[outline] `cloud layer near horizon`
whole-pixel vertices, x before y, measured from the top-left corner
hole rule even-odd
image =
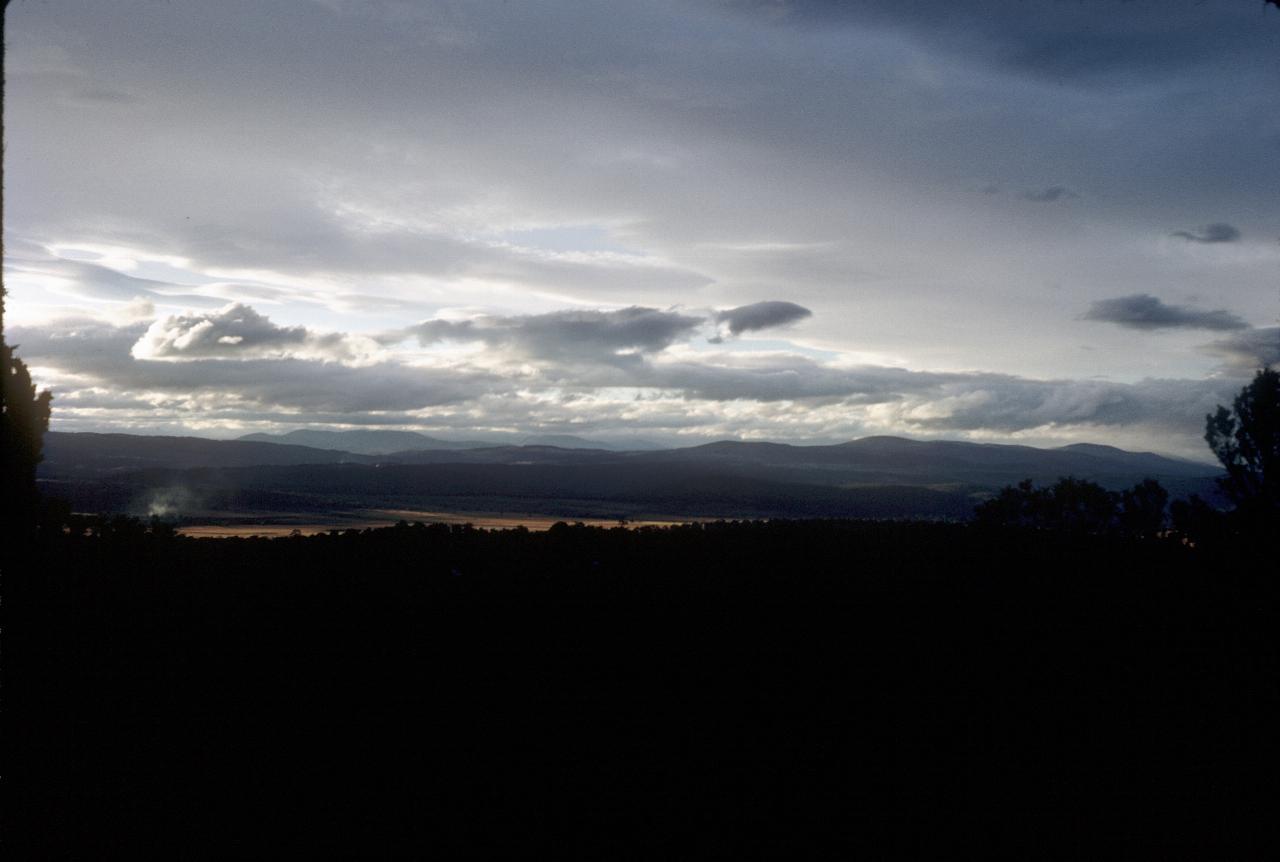
[[[699,319],[640,307],[625,310],[612,320],[604,313],[466,322],[433,321],[418,327],[428,345],[455,335],[484,342],[482,349],[443,361],[424,352],[413,362],[356,355],[346,346],[348,335],[282,328],[240,305],[216,313],[121,325],[84,317],[59,319],[39,328],[15,327],[11,333],[30,363],[55,382],[64,430],[88,430],[107,411],[121,430],[174,430],[155,417],[176,414],[195,429],[281,427],[303,423],[360,426],[424,427],[454,435],[510,432],[532,428],[617,439],[638,435],[674,442],[711,435],[827,442],[880,433],[1033,441],[1094,439],[1100,432],[1169,437],[1231,396],[1233,380],[1144,380],[1134,384],[1036,379],[989,373],[943,373],[815,359],[786,351],[689,353],[673,334],[690,335]],[[585,322],[597,335],[563,351],[553,347],[558,332]],[[202,386],[191,390],[193,370]],[[228,331],[244,340],[226,341]]]

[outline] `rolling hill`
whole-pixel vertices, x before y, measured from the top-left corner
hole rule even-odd
[[[1214,468],[1201,464],[1085,443],[1050,450],[1024,446],[871,437],[831,446],[798,446],[776,443],[723,441],[679,449],[624,452],[540,445],[413,449],[382,455],[248,439],[218,441],[191,437],[148,437],[118,434],[50,433],[39,475],[48,493],[69,499],[78,510],[166,514],[280,512],[325,512],[388,508],[469,511],[515,511],[573,517],[689,516],[694,517],[879,517],[964,518],[985,495],[1026,478],[1046,484],[1068,474],[1118,490],[1149,477],[1158,480],[1177,496],[1214,494]],[[385,438],[330,437],[358,443],[404,441],[398,432],[367,432],[393,435]]]
[[[335,450],[370,455],[380,455],[398,451],[425,449],[464,449],[495,445],[491,442],[473,441],[450,441],[432,437],[415,432],[388,430],[367,430],[333,431],[303,429],[279,435],[256,433],[241,436],[238,440],[255,442],[299,445],[318,449]]]

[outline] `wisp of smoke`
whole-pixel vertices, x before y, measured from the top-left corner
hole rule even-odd
[[[147,507],[147,515],[151,517],[167,518],[179,516],[183,511],[191,508],[192,496],[187,489],[180,487],[172,487],[159,490],[154,493]]]

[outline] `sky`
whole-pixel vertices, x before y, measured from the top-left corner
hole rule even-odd
[[[230,436],[304,428],[393,428],[466,439],[566,433],[603,441],[691,445],[721,438],[826,444],[877,434],[1052,446],[1088,441],[1211,461],[1202,438],[1205,414],[1233,397],[1263,363],[1280,361],[1280,8],[1257,0],[869,0],[857,3],[780,0],[416,2],[353,0],[255,2],[12,0],[7,10],[4,181],[5,336],[54,396],[51,429]]]

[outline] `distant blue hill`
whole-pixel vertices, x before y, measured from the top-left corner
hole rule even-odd
[[[427,449],[466,449],[495,445],[490,441],[454,441],[431,437],[417,432],[389,430],[363,430],[333,431],[302,429],[278,435],[255,433],[242,436],[238,440],[271,443],[300,445],[320,449],[343,451],[369,455],[377,455],[400,451]]]
[[[253,433],[236,438],[245,441],[301,445],[319,449],[336,450],[369,455],[383,455],[392,453],[425,450],[461,450],[509,445],[552,446],[567,449],[601,449],[613,451],[650,450],[661,448],[651,441],[640,438],[629,438],[622,440],[599,440],[564,434],[531,435],[522,438],[512,434],[485,440],[480,439],[460,440],[438,438],[416,432],[392,430],[357,430],[337,431],[303,429],[281,434]]]
[[[564,434],[549,434],[545,435],[536,435],[523,438],[522,445],[529,446],[548,446],[566,449],[599,449],[613,451],[626,451],[657,450],[663,448],[652,441],[641,438],[628,438],[621,440],[599,440]]]
[[[157,493],[179,490],[185,499],[204,501],[199,508],[220,508],[241,513],[257,510],[323,512],[383,507],[536,512],[581,516],[682,514],[715,517],[964,517],[976,503],[1000,488],[1028,478],[1043,486],[1069,475],[1118,490],[1152,477],[1178,498],[1194,493],[1214,500],[1216,469],[1208,465],[1085,443],[1047,450],[1027,446],[871,437],[836,445],[798,446],[778,443],[722,441],[680,449],[629,451],[544,445],[513,446],[441,441],[408,431],[298,432],[277,437],[255,434],[239,440],[49,432],[39,475],[46,492],[69,500],[82,511],[145,511]],[[390,453],[352,452],[355,447],[378,450],[407,443],[410,448]],[[551,438],[581,445],[592,440]],[[296,445],[305,439],[324,446]],[[342,443],[350,449],[322,448]]]

